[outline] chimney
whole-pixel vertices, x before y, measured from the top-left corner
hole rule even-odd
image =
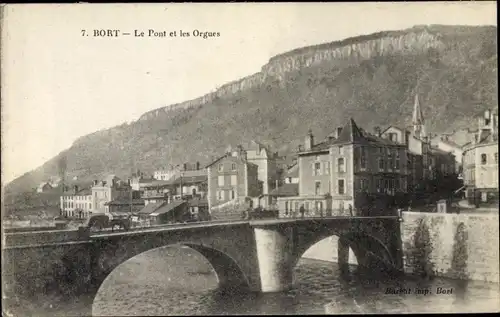
[[[129,177],[127,181],[128,186],[131,186],[131,180]]]
[[[377,127],[374,127],[374,132],[376,136],[381,137],[381,128],[379,126],[375,126]]]
[[[184,163],[183,166],[183,171],[186,171],[187,169],[187,163]]]
[[[343,128],[341,127],[337,127],[335,133],[335,137],[338,138],[339,138],[339,137],[341,133]]]
[[[314,137],[310,128],[308,132],[308,133],[305,139],[305,150],[307,151],[311,150],[314,145]]]
[[[78,185],[74,185],[74,193],[76,194],[78,191]]]
[[[98,184],[98,180],[94,180],[93,182],[93,186],[97,186]]]
[[[298,152],[302,152],[303,150],[303,146],[302,145],[298,145]]]
[[[198,160],[196,163],[196,170],[200,170],[200,164]]]

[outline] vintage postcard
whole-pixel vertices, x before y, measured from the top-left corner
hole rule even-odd
[[[4,316],[103,316],[353,314],[499,312],[498,94],[496,2],[405,2],[401,3],[303,3],[11,4],[1,6],[2,268],[2,312]]]

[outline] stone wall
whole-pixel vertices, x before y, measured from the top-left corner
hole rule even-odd
[[[438,276],[452,278],[478,280],[499,283],[499,214],[445,214],[405,212],[401,226],[404,255],[405,272],[412,274]]]
[[[402,216],[404,220],[401,224],[405,270],[406,274],[429,275],[451,278],[476,280],[499,283],[499,217],[498,212],[494,214],[448,214],[404,212]],[[338,237],[332,236],[321,241],[310,248],[302,257],[306,258],[334,262],[338,262]],[[356,264],[356,257],[350,249],[349,264]]]

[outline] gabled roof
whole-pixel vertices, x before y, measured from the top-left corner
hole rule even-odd
[[[279,187],[272,190],[269,194],[271,196],[282,196],[280,197],[287,196],[298,196],[299,194],[299,184],[283,184],[283,185]]]
[[[167,213],[184,204],[186,204],[186,201],[180,200],[172,202],[169,204],[163,205],[150,214],[152,216],[156,216]]]
[[[140,214],[150,214],[152,213],[162,206],[167,204],[166,200],[161,202],[154,203],[150,203],[138,212]]]
[[[178,177],[174,180],[172,182],[173,185],[180,185],[181,181],[182,181],[183,186],[185,184],[193,184],[207,182],[208,180],[208,176],[206,175],[202,176],[191,176],[185,177],[187,176]]]
[[[412,132],[407,128],[401,127],[399,126],[391,125],[389,126],[383,130],[382,129],[381,134],[385,133],[387,131],[391,128],[397,129],[398,130],[402,132]]]
[[[332,144],[349,144],[353,143],[360,144],[367,143],[367,139],[363,136],[363,134],[358,127],[352,118],[350,118],[346,124],[344,126],[339,136],[338,137]]]

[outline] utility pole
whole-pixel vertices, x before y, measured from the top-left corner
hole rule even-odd
[[[180,198],[182,201],[183,197],[183,185],[182,181],[183,177],[183,171],[181,171],[180,174]]]

